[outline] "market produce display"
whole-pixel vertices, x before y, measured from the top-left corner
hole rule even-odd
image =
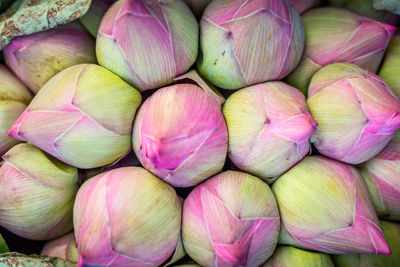
[[[400,266],[400,99],[400,4],[396,0],[31,0],[0,0],[0,176],[0,266],[31,267],[199,267],[395,267]]]

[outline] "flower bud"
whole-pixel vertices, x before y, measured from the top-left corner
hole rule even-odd
[[[314,156],[306,158],[283,175],[273,184],[272,189],[275,195],[280,212],[282,224],[279,243],[333,254],[356,253],[391,254],[381,229],[366,187],[356,168],[346,164],[319,156]]]
[[[0,169],[0,226],[4,227],[15,234],[25,238],[37,240],[46,240],[58,237],[72,230],[72,210],[75,197],[78,187],[78,174],[76,168],[69,166],[46,154],[31,144],[25,143],[16,145],[3,156],[4,160]]]
[[[33,34],[16,37],[5,47],[3,51],[5,62],[22,81],[36,94],[47,81],[59,72],[71,66],[83,63],[95,63],[96,61],[94,40],[83,27],[76,23],[71,23],[54,29]]]
[[[309,138],[317,126],[307,109],[304,96],[300,91],[282,82],[267,82],[239,90],[229,97],[223,107],[223,112],[228,126],[229,146],[229,157],[237,167],[270,182],[276,177],[288,170],[310,152]]]
[[[335,62],[346,62],[355,64],[372,72],[376,72],[380,64],[387,46],[396,28],[392,26],[358,15],[345,9],[327,7],[310,10],[301,17],[304,25],[306,38],[305,50],[302,59],[297,67],[286,79],[288,83],[306,93],[308,86],[313,75],[322,67]]]
[[[201,32],[200,43],[202,54],[198,62],[198,69],[202,76],[215,85],[225,89],[237,89],[265,81],[282,79],[295,68],[301,57],[304,45],[304,30],[298,13],[288,0],[251,0],[247,1],[213,0],[204,13],[200,24]]]
[[[92,0],[91,6],[87,12],[84,16],[80,18],[80,21],[83,25],[89,32],[92,36],[96,37],[97,35],[101,20],[106,12],[109,8],[116,0]]]
[[[311,8],[315,7],[322,4],[323,0],[290,0],[290,1],[294,6],[300,15],[306,11]]]
[[[399,76],[400,70],[400,32],[398,32],[392,39],[389,45],[384,58],[382,65],[378,74],[387,84],[393,91],[396,96],[400,99],[400,74]]]
[[[209,5],[212,0],[184,0],[184,1],[190,8],[194,14],[197,18],[201,18],[202,15],[207,6]]]
[[[271,258],[262,266],[265,267],[291,267],[296,266],[319,267],[335,267],[329,255],[321,253],[310,251],[305,250],[289,246],[278,246]]]
[[[6,134],[8,130],[23,112],[29,103],[32,97],[28,89],[24,86],[22,82],[16,78],[12,72],[7,68],[4,65],[0,64],[0,156],[1,156],[12,147],[20,142],[11,138]]]
[[[268,185],[256,177],[241,172],[227,171],[215,176],[195,188],[185,200],[183,209],[182,234],[184,247],[189,256],[202,266],[259,266],[269,258],[275,249],[278,238],[280,221],[279,214],[275,199]]]
[[[388,24],[395,25],[399,22],[400,16],[390,12],[383,11],[379,11],[374,9],[372,0],[328,0],[329,5],[333,6],[342,7],[346,8],[360,14],[368,17]]]
[[[391,255],[376,255],[366,254],[334,255],[333,259],[335,266],[340,267],[356,266],[363,267],[394,267],[399,265],[400,259],[400,225],[395,223],[390,222],[381,220],[380,224],[385,235],[388,243],[391,249],[392,253]]]
[[[322,155],[352,164],[360,164],[372,158],[382,150],[400,127],[400,102],[381,78],[374,74],[349,63],[334,63],[319,70],[314,76],[310,84],[307,103],[311,114],[318,124],[318,128],[311,137],[311,141]]]
[[[140,108],[135,120],[133,134],[133,148],[139,160],[146,169],[176,187],[187,187],[195,185],[215,174],[221,170],[226,159],[228,135],[225,121],[221,109],[222,99],[214,93],[208,85],[193,71],[183,77],[182,83],[160,89],[148,98]]]
[[[131,137],[132,125],[136,110],[141,101],[140,93],[114,74],[102,67],[92,64],[81,64],[69,68],[59,73],[48,82],[36,96],[28,107],[11,128],[8,133],[13,138],[30,142],[68,164],[85,169],[99,167],[113,163],[129,151],[131,144]]]
[[[115,73],[126,81],[142,91],[159,87],[173,82],[174,78],[186,72],[196,60],[198,51],[198,24],[193,14],[183,1],[167,0],[160,1],[154,0],[120,0],[111,7],[101,21],[96,43],[96,51],[98,60],[100,64]]]
[[[79,190],[74,207],[74,223],[75,235],[78,246],[80,266],[158,266],[166,261],[173,254],[175,249],[181,249],[180,234],[182,203],[173,188],[142,168],[138,167],[123,167],[95,176],[84,183]]]
[[[41,255],[46,255],[52,257],[56,257],[64,259],[77,264],[79,255],[78,254],[74,233],[71,233],[64,236],[54,240],[48,242],[43,248],[41,252]]]
[[[375,208],[379,217],[391,220],[400,221],[400,131],[398,131],[394,137],[384,149],[384,150],[371,160],[367,161],[365,165],[359,169],[366,183],[372,198]]]

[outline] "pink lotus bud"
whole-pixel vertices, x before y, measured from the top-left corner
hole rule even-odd
[[[396,25],[399,21],[400,16],[390,12],[376,10],[373,6],[373,0],[328,0],[329,5],[333,6],[342,7],[346,8],[360,14],[379,21],[393,25]]]
[[[223,112],[228,126],[229,146],[229,157],[238,168],[255,175],[269,182],[289,169],[310,152],[309,138],[317,126],[307,109],[304,95],[296,89],[282,82],[266,82],[237,91],[228,98],[223,108]]]
[[[96,43],[96,52],[99,63],[142,91],[155,88],[169,84],[178,76],[186,72],[196,60],[198,51],[198,24],[193,14],[183,1],[162,0],[120,0],[111,7],[101,21]]]
[[[400,225],[395,223],[390,222],[381,220],[380,224],[385,235],[387,241],[391,249],[392,255],[355,254],[339,255],[333,255],[333,259],[335,266],[340,267],[358,266],[361,267],[395,267],[399,265],[400,261],[400,247],[399,243],[400,237]]]
[[[400,70],[400,31],[398,31],[389,44],[388,48],[385,54],[384,61],[383,59],[382,65],[378,74],[387,84],[393,91],[396,96],[400,99],[400,74],[399,76]]]
[[[306,158],[283,175],[273,184],[272,189],[276,198],[280,212],[282,224],[279,243],[333,254],[356,253],[391,254],[381,229],[366,187],[361,176],[355,168],[346,164],[319,156],[314,156]]]
[[[84,16],[80,18],[80,21],[89,32],[92,36],[96,37],[97,35],[101,20],[106,12],[109,8],[116,0],[92,0],[91,6],[87,12]]]
[[[72,230],[72,210],[75,197],[78,187],[78,173],[76,168],[67,165],[43,152],[31,144],[27,143],[23,143],[15,146],[6,153],[3,157],[3,162],[0,169],[0,226],[4,227],[15,234],[25,238],[37,240],[46,240],[55,238],[65,234]]]
[[[41,252],[41,255],[46,255],[52,257],[56,257],[64,259],[77,264],[79,255],[78,254],[77,247],[74,235],[74,233],[71,233],[64,236],[54,240],[48,242],[43,248]]]
[[[289,246],[278,246],[271,258],[262,266],[265,267],[291,267],[295,266],[300,267],[335,267],[329,255],[312,251],[309,251]]]
[[[373,202],[378,215],[382,218],[391,220],[400,221],[400,132],[399,130],[382,152],[381,152],[375,157],[367,162],[364,166],[360,168],[361,173],[368,187]]]
[[[322,67],[335,62],[346,62],[355,64],[372,72],[376,72],[380,64],[387,46],[396,29],[394,26],[388,25],[356,14],[345,9],[327,7],[310,10],[301,17],[304,25],[306,38],[305,50],[302,59],[296,69],[287,77],[286,81],[306,94],[308,86],[313,75]]]
[[[193,190],[185,200],[183,209],[182,234],[184,247],[189,256],[202,266],[259,266],[271,256],[276,246],[278,239],[280,221],[279,214],[275,199],[268,185],[256,177],[241,172],[227,171],[213,177]]]
[[[50,30],[29,35],[20,36],[13,39],[3,50],[5,62],[22,81],[36,94],[47,81],[59,72],[71,66],[83,63],[95,63],[96,61],[94,40],[84,28],[76,23],[71,23],[66,25]]]
[[[221,104],[223,100],[215,94],[194,71],[183,77],[182,83],[160,89],[148,98],[140,108],[135,120],[133,134],[133,148],[142,165],[151,172],[176,187],[188,187],[198,184],[221,170],[226,159],[228,135],[225,121],[221,111]]]
[[[355,65],[347,63],[335,63],[321,69],[315,74],[310,84],[307,103],[311,114],[318,124],[318,129],[314,132],[311,141],[322,155],[352,164],[360,164],[372,158],[382,150],[400,127],[400,102],[380,77]]]
[[[131,146],[131,137],[132,125],[136,110],[141,101],[140,93],[107,69],[93,64],[81,64],[69,68],[61,72],[51,79],[34,98],[28,107],[11,128],[8,133],[11,137],[33,143],[50,154],[71,165],[85,169],[93,168],[111,164],[127,153]]]
[[[262,82],[272,80],[279,80],[283,78],[296,67],[302,55],[304,44],[304,30],[298,13],[288,0],[214,0],[209,5],[203,15],[200,26],[201,30],[200,43],[202,54],[198,62],[199,72],[209,81],[219,87],[226,89],[236,89]]]
[[[204,11],[209,4],[213,0],[184,0],[184,1],[190,8],[197,18],[201,18],[202,15]]]
[[[165,183],[141,167],[125,167],[106,172],[94,177],[83,184],[78,192],[74,208],[74,223],[75,235],[78,246],[80,266],[158,266],[168,260],[175,250],[182,252],[180,237],[182,203],[172,186]],[[173,257],[180,253],[175,253]]]
[[[23,112],[29,103],[32,97],[28,89],[24,86],[22,82],[16,78],[12,72],[7,68],[4,65],[0,64],[0,157],[8,150],[20,141],[10,138],[7,134],[8,130]]]
[[[306,11],[311,8],[315,7],[322,4],[323,0],[290,0],[290,1],[294,6],[300,15]]]

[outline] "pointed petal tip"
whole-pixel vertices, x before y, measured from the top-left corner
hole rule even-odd
[[[16,124],[13,124],[9,130],[8,129],[7,135],[12,138],[21,140],[21,138],[18,133],[18,130],[19,124],[15,123]]]

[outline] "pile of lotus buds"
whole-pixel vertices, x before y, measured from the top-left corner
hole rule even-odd
[[[265,267],[400,266],[400,33],[396,33],[400,20],[400,1],[385,0],[60,0],[0,0],[0,114],[0,266],[150,267],[155,266]],[[16,252],[42,254],[34,256],[25,256]],[[24,243],[37,244],[28,248],[19,246]]]

